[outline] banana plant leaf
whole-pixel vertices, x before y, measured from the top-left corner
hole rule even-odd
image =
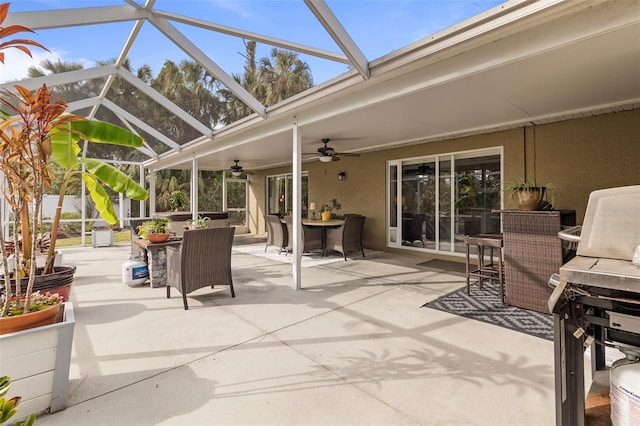
[[[108,224],[115,224],[118,219],[115,210],[109,197],[105,189],[93,175],[86,173],[84,173],[82,177],[90,196],[93,200],[100,215]]]

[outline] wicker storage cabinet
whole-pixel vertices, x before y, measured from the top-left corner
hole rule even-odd
[[[563,263],[562,241],[557,235],[562,226],[575,226],[576,218],[575,211],[535,211],[501,210],[502,220],[504,248],[505,286],[506,304],[533,310],[540,312],[549,313],[547,303],[553,289],[548,286],[548,280],[553,273],[558,273],[560,267]]]

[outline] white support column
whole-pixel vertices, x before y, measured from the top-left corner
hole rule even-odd
[[[293,235],[294,239],[293,250],[293,280],[296,291],[302,288],[301,277],[302,236],[301,200],[302,196],[301,185],[301,172],[302,150],[301,133],[298,127],[298,123],[297,116],[293,116],[293,139],[292,148],[293,156],[292,160],[293,174]]]
[[[81,235],[82,233],[81,241],[81,245],[83,248],[86,244],[86,196],[87,198],[86,190],[87,192],[86,185],[83,178],[81,179],[81,220],[82,218],[81,227]],[[82,164],[82,174],[86,171],[84,164]]]
[[[149,209],[149,216],[152,217],[155,213],[156,186],[156,171],[153,169],[149,169],[149,197],[150,202]]]
[[[121,191],[119,194],[119,219],[120,217],[119,224],[120,228],[124,228],[124,219],[123,221],[124,213],[124,195]]]
[[[197,159],[194,154],[194,156],[192,159],[191,186],[190,193],[190,202],[192,213],[192,219],[196,220],[198,217],[199,208],[198,205],[198,164]]]
[[[227,197],[228,193],[227,188],[227,174],[224,170],[223,172],[222,193],[222,211],[227,211]]]
[[[146,217],[146,200],[141,200],[143,201],[139,201],[139,217],[142,218]],[[145,188],[145,169],[143,165],[140,165],[139,180],[139,185],[144,188]]]

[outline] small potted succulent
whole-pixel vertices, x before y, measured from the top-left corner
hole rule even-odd
[[[208,227],[208,223],[211,219],[208,217],[199,216],[197,219],[191,219],[186,221],[187,227],[186,229],[201,229],[206,228]]]

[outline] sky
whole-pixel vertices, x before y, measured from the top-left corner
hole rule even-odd
[[[418,40],[431,35],[500,4],[501,0],[326,0],[328,5],[369,61],[373,60]],[[278,38],[336,52],[341,51],[302,0],[156,0],[154,8]],[[68,61],[82,64],[87,68],[95,66],[96,62],[117,58],[133,27],[133,22],[119,23],[46,30],[40,30],[28,37],[46,46],[51,53],[36,48],[32,49],[33,59],[15,49],[5,50],[5,65],[0,65],[0,83],[26,78],[28,66],[38,65],[43,59]],[[244,45],[241,39],[173,22],[177,29],[191,40],[229,74],[242,74],[244,62]],[[170,60],[176,63],[190,58],[149,23],[145,23],[128,57],[134,70],[145,64],[150,65],[155,76],[166,61]],[[123,0],[12,0],[9,12],[127,5]],[[299,57],[309,64],[315,84],[319,84],[348,71],[347,65],[300,53]],[[257,59],[268,55],[273,46],[258,44]]]

